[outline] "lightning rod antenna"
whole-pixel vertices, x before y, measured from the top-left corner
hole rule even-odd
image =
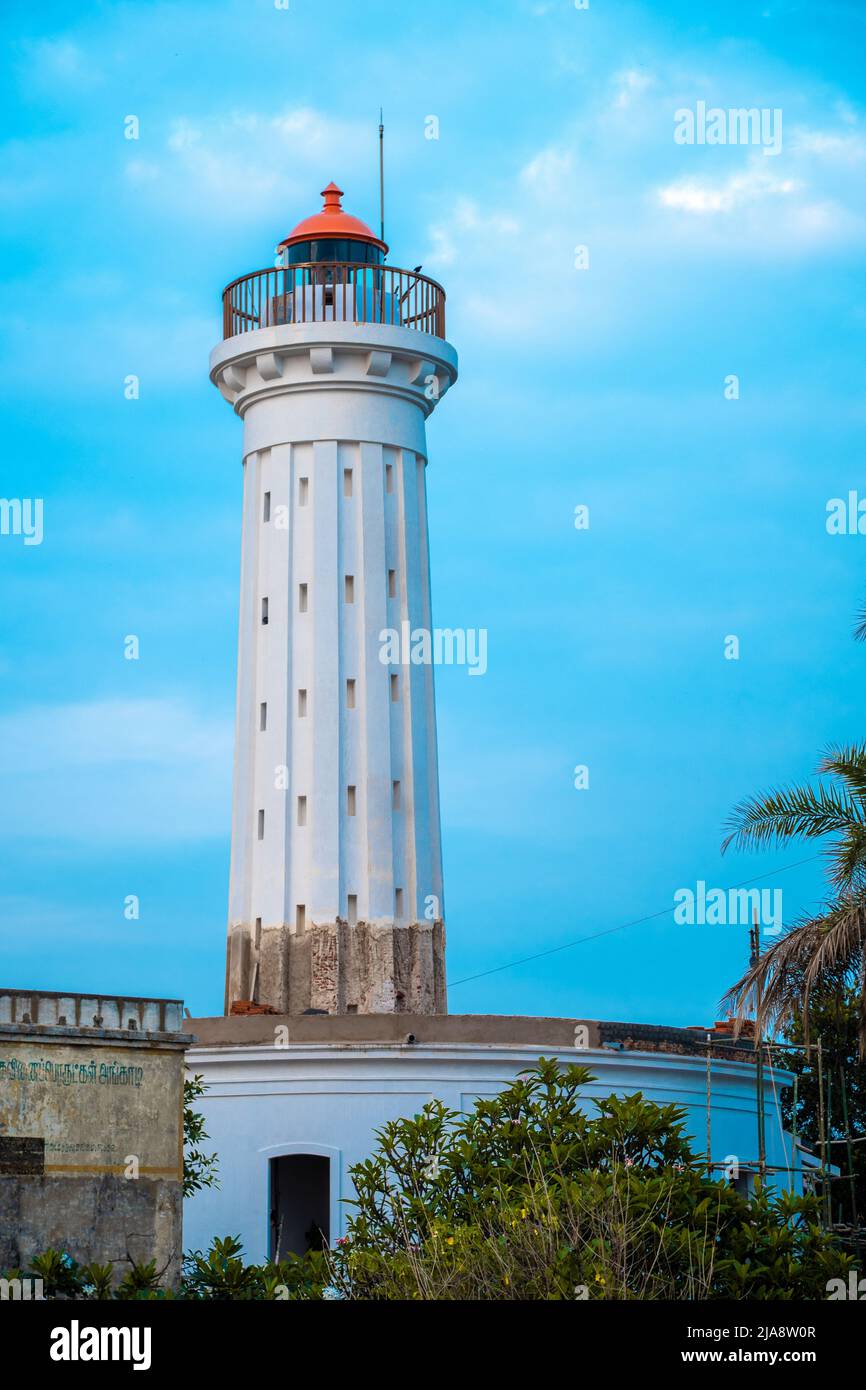
[[[384,129],[382,108],[380,106],[379,141],[379,171],[380,193],[380,238],[384,243]]]

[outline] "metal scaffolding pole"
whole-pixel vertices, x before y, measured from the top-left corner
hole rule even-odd
[[[830,1186],[827,1170],[827,1152],[825,1120],[822,1044],[820,1036],[817,1043],[818,1067],[819,1113],[819,1139],[821,1162],[822,1196],[825,1212],[825,1218],[828,1228],[832,1223],[832,1215]]]
[[[761,996],[759,988],[756,992],[756,1018],[754,1043],[756,1056],[756,1097],[758,1156],[758,1169],[762,1187],[766,1184],[766,1155],[763,1047],[761,1009]],[[754,911],[751,938],[751,965],[757,964],[760,954],[760,932],[757,911]]]

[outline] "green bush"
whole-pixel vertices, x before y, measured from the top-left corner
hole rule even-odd
[[[217,1299],[237,1300],[290,1299],[319,1298],[329,1279],[327,1261],[323,1252],[309,1252],[303,1257],[292,1256],[280,1262],[270,1262],[261,1266],[245,1264],[242,1257],[242,1247],[237,1237],[216,1238],[207,1254],[193,1252],[184,1259],[183,1295],[188,1298],[212,1300]]]
[[[331,1257],[333,1283],[344,1297],[385,1299],[740,1298],[825,1298],[827,1280],[844,1274],[850,1263],[819,1225],[816,1200],[761,1190],[747,1200],[725,1183],[707,1179],[687,1140],[682,1109],[648,1102],[642,1095],[610,1096],[581,1108],[580,1092],[592,1078],[586,1068],[543,1059],[494,1098],[479,1100],[471,1114],[460,1115],[433,1101],[414,1119],[391,1122],[378,1133],[377,1151],[351,1171],[357,1194],[346,1240]]]
[[[201,1142],[209,1137],[205,1128],[204,1118],[194,1108],[194,1102],[206,1092],[207,1088],[200,1074],[184,1080],[183,1127],[183,1196],[188,1197],[205,1188],[214,1186],[219,1187],[217,1155],[204,1153],[199,1146]]]

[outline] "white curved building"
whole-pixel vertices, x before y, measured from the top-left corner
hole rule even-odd
[[[203,1075],[209,1090],[196,1104],[205,1116],[210,1148],[220,1157],[221,1188],[203,1191],[185,1203],[185,1249],[206,1248],[215,1236],[241,1235],[247,1258],[259,1261],[280,1250],[305,1250],[307,1233],[315,1226],[332,1242],[344,1233],[353,1188],[349,1168],[370,1155],[377,1131],[386,1121],[416,1114],[433,1097],[459,1112],[471,1109],[477,1097],[488,1097],[544,1056],[585,1065],[596,1077],[585,1093],[588,1114],[594,1097],[639,1091],[650,1100],[683,1106],[695,1154],[706,1154],[709,1100],[709,1142],[714,1177],[727,1176],[745,1193],[758,1170],[756,1073],[748,1042],[736,1048],[729,1037],[713,1037],[709,1076],[702,1030],[668,1029],[572,1019],[452,1015],[445,1017],[283,1017],[259,1016],[189,1020],[185,1026],[198,1040],[186,1057],[190,1073]],[[783,1129],[780,1100],[790,1075],[765,1068],[766,1175],[771,1183],[800,1190],[808,1157]]]

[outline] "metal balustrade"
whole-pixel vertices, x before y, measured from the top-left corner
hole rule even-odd
[[[445,290],[436,282],[422,274],[385,265],[373,265],[350,262],[311,262],[257,271],[233,281],[223,292],[223,338],[270,326],[323,322],[378,323],[412,328],[440,338],[445,338]]]

